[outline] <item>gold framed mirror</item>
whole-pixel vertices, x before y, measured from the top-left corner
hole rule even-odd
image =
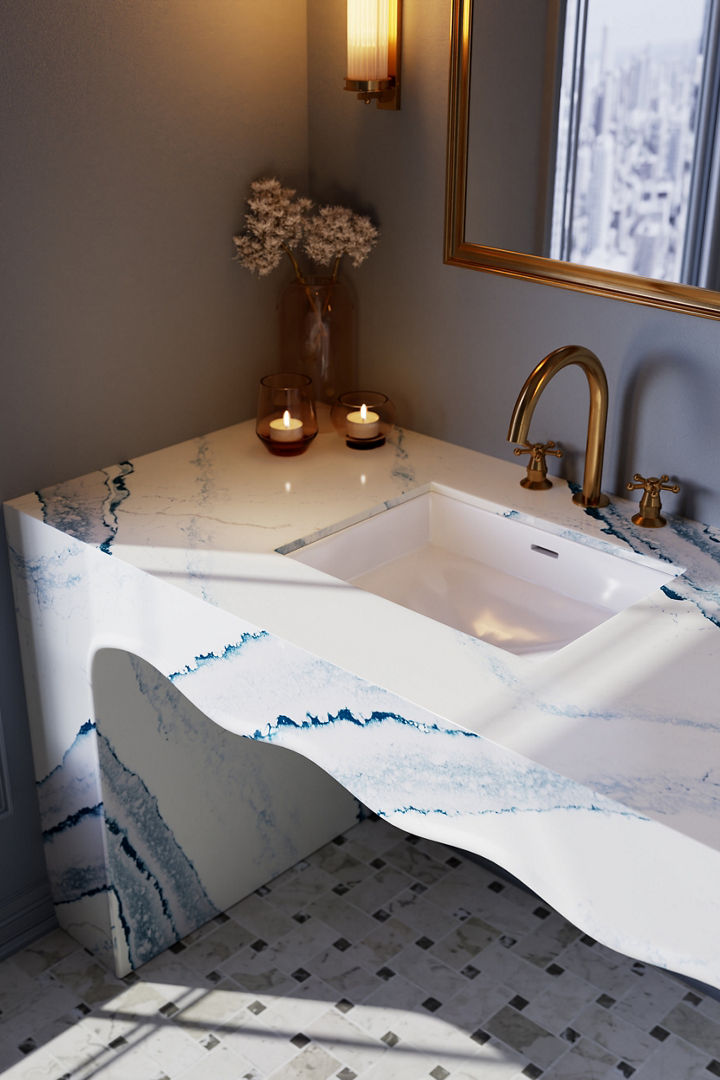
[[[476,66],[476,83],[484,61],[476,54],[473,58],[473,3],[476,16],[484,0],[452,0],[451,44],[446,185],[444,257],[445,263],[470,269],[503,274],[531,281],[720,320],[720,292],[692,285],[569,261],[493,245],[486,235],[468,235],[469,184],[474,185],[477,177],[468,171],[472,156],[474,170],[485,155],[477,151],[477,141],[473,155],[469,153],[471,129],[471,73],[473,62]],[[547,32],[545,41],[536,38],[531,47],[543,53],[546,69],[552,58],[552,32]],[[545,87],[541,138],[545,138],[553,122],[547,120],[548,103],[558,91]],[[548,153],[541,148],[540,155],[545,173],[543,199],[552,183],[548,178]],[[548,0],[548,9],[564,16],[566,0]],[[495,95],[503,92],[514,76],[513,70],[507,70],[502,85],[493,87]],[[504,155],[490,152],[486,168],[493,169]],[[500,177],[495,188],[502,188],[504,180]],[[710,30],[716,36],[717,25]],[[482,233],[482,227],[472,226]]]

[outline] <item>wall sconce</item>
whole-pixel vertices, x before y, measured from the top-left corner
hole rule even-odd
[[[345,81],[345,89],[355,92],[358,98],[368,104],[375,99],[379,108],[396,110],[400,108],[400,76],[401,0],[347,0],[347,75]]]

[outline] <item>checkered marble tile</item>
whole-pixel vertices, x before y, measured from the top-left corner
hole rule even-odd
[[[0,964],[0,1072],[5,1080],[338,1080],[616,1080],[709,1080],[720,1075],[720,1000],[659,971],[612,952],[577,929],[533,895],[461,852],[403,833],[375,818],[368,818],[124,979],[116,979],[59,929]]]

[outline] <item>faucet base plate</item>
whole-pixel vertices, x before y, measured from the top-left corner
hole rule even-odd
[[[597,508],[609,505],[610,500],[608,496],[602,493],[598,497],[596,500],[589,501],[583,492],[577,492],[572,497],[572,501],[577,504],[586,508]]]

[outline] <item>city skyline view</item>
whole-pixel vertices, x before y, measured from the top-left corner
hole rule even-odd
[[[561,98],[558,164],[553,226],[553,255],[579,263],[665,280],[682,279],[684,242],[696,144],[699,99],[704,67],[704,42],[707,0],[685,0],[681,6],[671,0],[589,0],[585,49],[575,68],[565,62]],[[582,65],[582,97],[575,138],[571,129],[570,96]],[[566,34],[566,42],[572,41],[572,24]]]

